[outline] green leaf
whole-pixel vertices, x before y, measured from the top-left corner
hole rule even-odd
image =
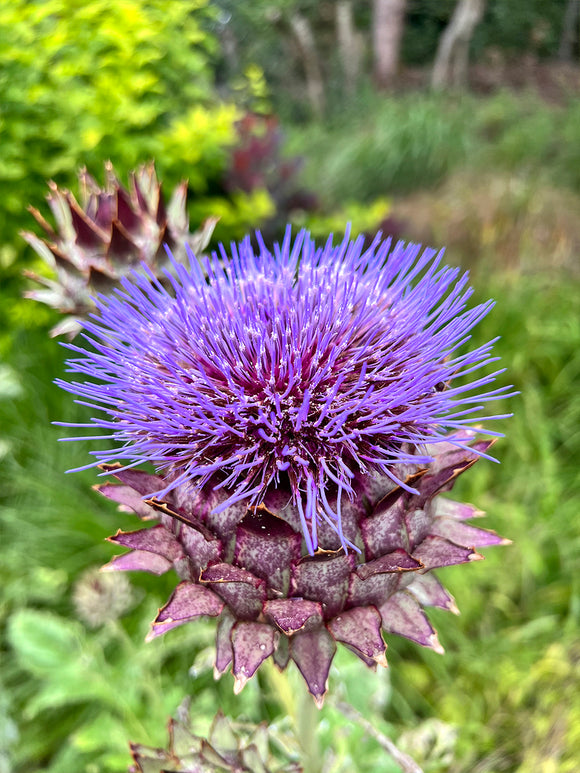
[[[127,742],[127,733],[120,719],[110,714],[101,713],[93,720],[88,722],[72,735],[71,740],[72,745],[82,753],[93,753],[103,750],[111,750],[111,748],[123,749],[126,754]]]
[[[22,667],[39,675],[51,675],[60,669],[69,670],[71,665],[83,650],[85,635],[81,625],[46,612],[25,609],[17,612],[10,618],[8,626],[8,639],[15,652]]]
[[[98,700],[104,703],[112,703],[112,695],[109,686],[96,674],[92,674],[87,670],[72,667],[69,671],[58,671],[39,689],[27,704],[24,716],[29,719],[33,719],[45,710],[52,711],[62,707]]]

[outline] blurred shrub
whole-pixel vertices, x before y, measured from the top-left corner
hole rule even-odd
[[[290,145],[293,152],[305,148],[309,148],[310,160],[303,177],[305,183],[316,191],[327,206],[354,200],[366,203],[375,198],[431,186],[442,180],[454,165],[465,158],[468,148],[469,134],[464,130],[470,108],[468,103],[448,101],[435,96],[410,95],[398,98],[386,98],[368,97],[358,105],[355,112],[347,114],[328,126],[313,126],[293,131]]]
[[[237,240],[247,232],[253,231],[263,223],[274,217],[276,212],[275,204],[267,191],[262,189],[258,189],[249,194],[239,192],[227,197],[219,196],[194,200],[189,208],[195,222],[209,212],[220,219],[214,232],[215,239],[226,244],[233,240]]]
[[[544,269],[577,271],[580,251],[580,224],[578,217],[580,198],[577,193],[550,185],[543,174],[539,179],[532,173],[481,172],[478,168],[463,172],[454,172],[435,193],[420,192],[393,204],[393,216],[407,222],[405,236],[425,243],[446,245],[451,261],[472,268],[533,272]]]
[[[243,106],[246,110],[261,114],[268,115],[272,112],[271,101],[271,92],[265,78],[263,70],[252,61],[240,73],[237,68],[232,74],[228,85],[234,94],[236,104]]]
[[[198,104],[210,131],[214,128],[216,105],[212,90],[210,63],[217,42],[201,28],[208,13],[206,0],[188,0],[178,3],[156,0],[144,4],[138,0],[92,0],[89,4],[78,0],[16,0],[0,5],[0,90],[2,145],[0,179],[4,192],[0,206],[0,230],[3,242],[15,244],[17,231],[27,220],[23,207],[27,201],[39,202],[44,195],[46,178],[51,177],[64,184],[72,181],[79,165],[98,167],[109,157],[124,173],[164,148],[158,137],[163,133],[171,135],[173,124]],[[178,160],[170,157],[165,163],[168,168]],[[224,141],[223,134],[215,139],[215,146]],[[178,176],[184,170],[176,168],[173,173]]]
[[[239,110],[233,104],[216,104],[210,108],[195,104],[175,118],[167,129],[161,132],[158,138],[156,153],[161,168],[165,168],[170,176],[179,173],[188,177],[190,190],[199,197],[219,189],[221,178],[229,157],[229,149],[236,141],[235,123],[239,117]]]

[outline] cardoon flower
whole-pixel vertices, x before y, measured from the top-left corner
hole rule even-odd
[[[100,485],[99,491],[148,522],[143,529],[110,538],[131,550],[108,565],[115,570],[141,569],[158,575],[174,567],[182,580],[153,623],[151,638],[204,614],[218,617],[216,673],[232,666],[238,690],[270,654],[281,668],[293,659],[320,704],[337,641],[344,643],[369,666],[386,663],[383,630],[442,651],[423,606],[455,610],[453,599],[429,570],[482,558],[474,548],[503,543],[499,536],[464,523],[479,511],[438,495],[451,489],[457,476],[487,454],[492,441],[478,439],[474,427],[484,403],[506,395],[507,387],[489,389],[497,374],[473,375],[492,361],[492,342],[464,352],[471,330],[492,306],[491,301],[468,309],[467,275],[441,265],[442,253],[377,238],[364,253],[361,238],[318,249],[303,232],[293,242],[289,234],[270,252],[258,236],[259,251],[255,253],[248,239],[199,265],[192,255],[189,268],[174,262],[170,292],[150,273],[123,280],[123,289],[97,301],[98,313],[86,326],[91,349],[68,346],[81,356],[68,361],[72,371],[88,376],[90,381],[59,384],[105,414],[86,426],[104,429],[121,447],[93,453],[105,473],[112,473],[119,483]],[[152,462],[156,475],[134,470],[142,462]]]

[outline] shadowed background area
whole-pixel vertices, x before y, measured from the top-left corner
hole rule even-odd
[[[439,572],[456,599],[461,617],[429,612],[446,652],[444,656],[387,635],[389,670],[371,674],[353,655],[340,651],[330,674],[330,693],[354,705],[376,730],[390,736],[429,773],[575,773],[580,767],[580,521],[580,394],[580,82],[577,3],[573,0],[377,0],[373,1],[261,0],[253,3],[155,0],[15,0],[0,3],[0,433],[0,773],[32,771],[106,773],[128,768],[128,742],[165,744],[165,725],[186,694],[193,697],[194,719],[203,731],[220,705],[228,715],[252,722],[267,719],[282,738],[296,709],[287,687],[265,670],[234,698],[231,674],[213,682],[213,623],[196,623],[144,644],[149,622],[175,586],[171,577],[101,575],[93,571],[118,552],[104,537],[134,527],[133,518],[93,491],[95,471],[65,475],[64,470],[87,463],[88,445],[56,442],[65,433],[51,421],[86,422],[92,414],[51,383],[63,376],[66,353],[48,333],[61,317],[49,307],[21,297],[38,286],[22,272],[51,276],[45,261],[18,235],[22,229],[47,237],[26,208],[30,204],[55,227],[46,199],[48,179],[82,199],[76,172],[84,165],[101,185],[109,158],[125,187],[131,170],[154,158],[166,202],[183,178],[188,178],[187,211],[192,233],[209,217],[219,217],[210,247],[260,227],[267,242],[282,236],[287,221],[324,241],[330,231],[340,239],[349,220],[355,233],[384,233],[438,247],[447,245],[447,263],[471,269],[477,303],[494,297],[497,306],[474,331],[473,346],[500,335],[496,349],[508,371],[500,385],[513,383],[521,394],[496,410],[513,412],[495,449],[501,466],[483,460],[457,482],[453,498],[477,504],[488,513],[486,525],[513,540],[513,546],[485,550],[487,561]],[[373,736],[329,700],[321,712],[320,771],[399,771]]]

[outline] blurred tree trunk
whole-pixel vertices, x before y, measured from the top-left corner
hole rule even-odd
[[[486,0],[459,0],[452,15],[450,22],[442,34],[439,44],[432,73],[431,84],[433,88],[438,89],[449,87],[463,88],[467,85],[469,54],[469,46],[476,27],[483,15]]]
[[[308,99],[314,114],[319,118],[323,116],[325,105],[325,92],[322,71],[313,33],[309,20],[297,11],[289,16],[289,23],[303,58]]]
[[[235,76],[240,70],[240,61],[237,41],[231,25],[224,25],[220,35],[220,40],[227,73],[225,80]]]
[[[560,40],[559,53],[560,60],[570,62],[574,60],[574,50],[578,35],[578,26],[580,7],[580,0],[568,0],[566,7],[562,31]]]
[[[354,26],[352,0],[338,0],[336,4],[335,15],[339,53],[344,75],[345,92],[350,95],[354,93],[360,70],[361,52],[360,41]]]
[[[403,31],[406,0],[373,0],[372,33],[374,64],[374,76],[377,86],[382,89],[388,89],[393,85],[398,69],[401,42]]]

